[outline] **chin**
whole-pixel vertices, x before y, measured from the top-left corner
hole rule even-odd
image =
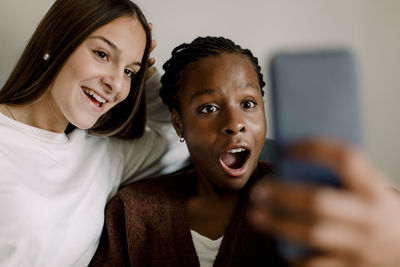
[[[87,130],[90,129],[95,125],[96,121],[92,122],[94,121],[87,122],[89,121],[83,121],[85,122],[79,121],[75,122],[71,121],[69,122],[74,125],[76,127],[83,130]]]
[[[223,188],[228,191],[238,191],[245,187],[249,179],[249,176],[248,178],[247,175],[243,177],[234,177],[236,178],[230,177],[226,179],[228,179],[224,185]]]

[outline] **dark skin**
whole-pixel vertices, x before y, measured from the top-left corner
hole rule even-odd
[[[172,115],[172,121],[178,135],[185,138],[189,151],[198,174],[197,189],[194,195],[188,200],[188,215],[191,229],[211,239],[217,239],[223,235],[237,202],[238,191],[246,184],[256,166],[258,157],[265,139],[266,127],[264,108],[261,90],[259,86],[257,73],[249,59],[245,56],[237,54],[222,54],[215,56],[210,56],[188,66],[184,71],[182,80],[183,84],[178,92],[179,110],[173,108]],[[234,167],[232,162],[238,162],[240,151],[244,151],[244,160]]]

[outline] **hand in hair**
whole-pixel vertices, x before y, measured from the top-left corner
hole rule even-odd
[[[149,67],[153,66],[155,62],[155,58],[154,57],[150,57],[148,61],[148,65]],[[150,53],[151,52],[152,52],[155,48],[157,44],[155,40],[152,40],[151,45]]]
[[[154,66],[148,68],[146,73],[145,78],[146,81],[151,78],[156,71],[156,67]]]
[[[145,75],[145,80],[147,80],[155,73],[156,69],[157,68],[153,67],[154,63],[155,63],[155,59],[154,57],[150,57],[148,60],[148,67],[147,71]],[[157,45],[157,42],[153,39],[151,43],[150,49],[150,53],[154,50]],[[152,30],[152,23],[148,23],[150,30],[151,32]]]

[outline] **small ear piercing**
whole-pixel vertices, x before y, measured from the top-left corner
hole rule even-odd
[[[43,60],[47,61],[50,57],[50,54],[47,52],[46,52],[43,57]]]
[[[180,137],[179,141],[182,143],[185,141],[185,137],[184,139],[183,134],[181,134]]]

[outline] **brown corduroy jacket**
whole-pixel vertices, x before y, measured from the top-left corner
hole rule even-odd
[[[107,207],[105,225],[99,247],[92,261],[90,266],[129,266],[140,267],[145,266],[170,267],[199,267],[199,262],[191,236],[186,210],[188,198],[195,188],[196,184],[196,173],[194,169],[184,172],[152,179],[130,185],[121,190],[110,202]],[[245,188],[241,190],[241,198],[225,231],[221,245],[214,264],[215,267],[240,266],[250,267],[255,266],[287,266],[278,255],[275,242],[272,238],[258,234],[251,229],[246,220],[246,210],[248,189],[252,183],[271,172],[270,163],[260,162]]]

